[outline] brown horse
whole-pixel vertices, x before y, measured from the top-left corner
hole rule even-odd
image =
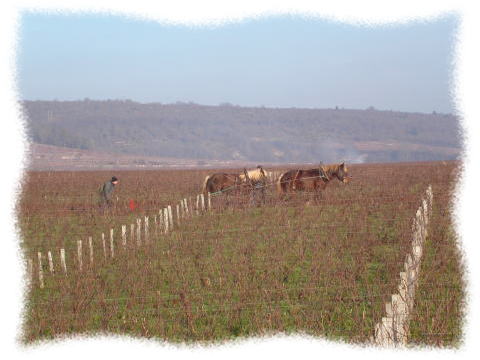
[[[326,165],[321,165],[317,168],[305,170],[291,170],[282,174],[277,181],[277,189],[280,195],[287,194],[288,192],[309,191],[315,192],[324,190],[331,179],[335,178],[344,183],[348,183],[349,181],[348,171],[344,162],[340,164]]]
[[[238,174],[219,173],[215,173],[207,176],[204,181],[202,192],[206,195],[209,193],[219,193],[232,191],[237,188],[242,182]]]

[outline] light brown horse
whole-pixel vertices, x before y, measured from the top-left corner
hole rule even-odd
[[[244,168],[244,173],[240,174],[239,177],[242,182],[247,182],[247,178],[251,181],[255,183],[260,183],[263,185],[265,185],[267,181],[267,176],[265,171],[262,167],[262,166],[258,165],[256,169],[247,171]]]
[[[209,193],[219,193],[232,191],[236,189],[240,185],[242,181],[239,176],[240,175],[235,174],[221,173],[216,173],[207,176],[204,181],[202,192],[206,195]]]
[[[347,167],[344,162],[340,164],[326,165],[320,165],[317,168],[305,170],[290,170],[282,174],[277,181],[277,191],[282,195],[291,192],[308,191],[313,192],[317,192],[325,189],[330,180],[335,178],[344,183],[348,183],[349,179]]]

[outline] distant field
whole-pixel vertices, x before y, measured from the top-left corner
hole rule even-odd
[[[463,297],[462,269],[449,214],[451,194],[456,164],[451,162],[357,165],[349,167],[353,179],[347,186],[336,181],[328,186],[320,201],[316,202],[301,194],[286,200],[278,198],[272,186],[268,188],[266,205],[259,207],[248,207],[245,197],[231,199],[227,207],[222,196],[213,197],[213,210],[184,222],[168,235],[156,233],[152,226],[150,241],[139,246],[129,239],[127,249],[122,249],[118,236],[115,259],[104,259],[99,237],[113,227],[118,235],[121,224],[129,225],[144,214],[151,217],[167,205],[176,205],[180,199],[194,197],[199,193],[204,177],[213,170],[82,172],[28,172],[18,204],[18,214],[25,257],[34,259],[38,251],[58,253],[59,248],[66,248],[69,271],[65,277],[57,265],[55,275],[48,274],[48,267],[44,262],[45,288],[40,289],[35,278],[27,297],[23,338],[27,342],[68,334],[107,332],[174,341],[216,341],[243,336],[302,331],[313,335],[361,343],[369,340],[375,325],[384,314],[384,305],[398,285],[398,275],[410,245],[412,220],[427,186],[431,183],[434,194],[434,211],[427,240],[411,330],[413,343],[449,346],[457,346],[461,336],[461,304]],[[98,209],[96,190],[114,174],[120,179],[114,209],[105,214]],[[93,268],[87,261],[82,273],[75,269],[76,240],[93,236],[95,245],[95,263]],[[135,210],[129,208],[133,199]]]

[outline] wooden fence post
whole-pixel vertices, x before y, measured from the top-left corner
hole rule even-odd
[[[201,210],[204,211],[205,211],[205,200],[203,192],[201,195],[200,193],[201,205]]]
[[[165,225],[165,234],[168,233],[168,227],[169,229],[168,223],[169,225],[168,218],[168,210],[169,209],[165,208],[163,210],[163,220],[164,218],[163,222]]]
[[[141,244],[141,218],[137,218],[136,220],[137,224],[137,246],[140,246]]]
[[[82,240],[77,240],[77,253],[79,268],[79,269],[81,272],[83,267],[82,254]]]
[[[91,236],[88,238],[89,248],[89,254],[90,264],[93,268],[94,257],[93,259],[93,240]]]
[[[412,222],[412,243],[411,251],[407,253],[404,265],[405,271],[399,273],[400,283],[398,286],[398,294],[392,294],[391,303],[386,304],[386,310],[387,316],[380,322],[375,325],[375,335],[373,341],[380,345],[406,345],[408,339],[410,315],[413,310],[416,288],[418,281],[421,261],[423,253],[423,247],[428,231],[427,227],[431,213],[431,207],[429,206],[432,201],[431,185],[426,192],[426,196],[427,200],[423,199],[421,205],[417,210],[414,218]]]
[[[112,227],[110,230],[110,243],[111,257],[114,258],[114,237],[113,235],[114,231]]]
[[[49,268],[50,273],[54,273],[54,270],[53,259],[51,251],[48,251],[48,254]]]
[[[196,215],[199,215],[200,198],[200,197],[199,193],[196,198],[196,207],[195,209]]]
[[[154,223],[155,233],[155,237],[158,237],[158,225],[157,216],[155,213],[154,218]]]
[[[177,223],[177,225],[180,225],[180,218],[181,216],[180,211],[180,207],[178,203],[176,206]]]
[[[125,249],[127,242],[127,237],[126,233],[127,229],[126,225],[122,225],[121,231],[122,241],[122,245]]]
[[[104,259],[108,258],[107,257],[106,242],[105,238],[105,234],[103,232],[101,236],[102,238],[102,243],[103,249]]]
[[[67,274],[67,270],[65,254],[65,249],[63,248],[60,249],[60,253],[61,265],[63,270],[65,274]]]
[[[149,217],[145,216],[144,219],[144,228],[145,242],[147,243],[149,240]]]
[[[174,226],[173,223],[173,218],[172,209],[170,205],[169,204],[167,208],[168,210],[168,216],[170,223],[170,227],[173,231]]]
[[[135,238],[135,225],[132,223],[130,227],[130,242],[132,245]]]
[[[44,288],[44,281],[42,263],[42,256],[41,252],[38,252],[37,257],[38,255],[38,270],[39,282],[40,288]]]
[[[158,220],[158,224],[159,232],[165,232],[164,229],[164,213],[163,209],[160,209],[159,212],[158,216],[159,216]]]
[[[185,216],[186,218],[189,217],[189,210],[188,205],[187,198],[184,198],[183,201],[184,202]]]
[[[211,194],[209,191],[208,196],[208,209],[210,212],[211,208]]]

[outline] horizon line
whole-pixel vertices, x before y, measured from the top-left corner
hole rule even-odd
[[[394,112],[414,114],[437,115],[443,115],[458,116],[452,112],[442,112],[434,110],[431,112],[409,111],[405,110],[381,109],[371,105],[365,108],[351,108],[339,106],[337,105],[333,107],[308,107],[286,106],[246,105],[235,104],[227,101],[219,103],[215,105],[209,104],[203,104],[188,100],[178,100],[174,102],[170,102],[166,103],[158,101],[141,102],[136,100],[119,98],[115,99],[93,99],[86,97],[82,99],[71,100],[49,99],[20,99],[19,102],[120,102],[135,103],[143,105],[163,105],[167,106],[176,105],[197,106],[208,107],[223,107],[244,108],[267,109],[286,109],[309,110],[334,110],[338,111],[342,110],[353,111],[369,111]]]

